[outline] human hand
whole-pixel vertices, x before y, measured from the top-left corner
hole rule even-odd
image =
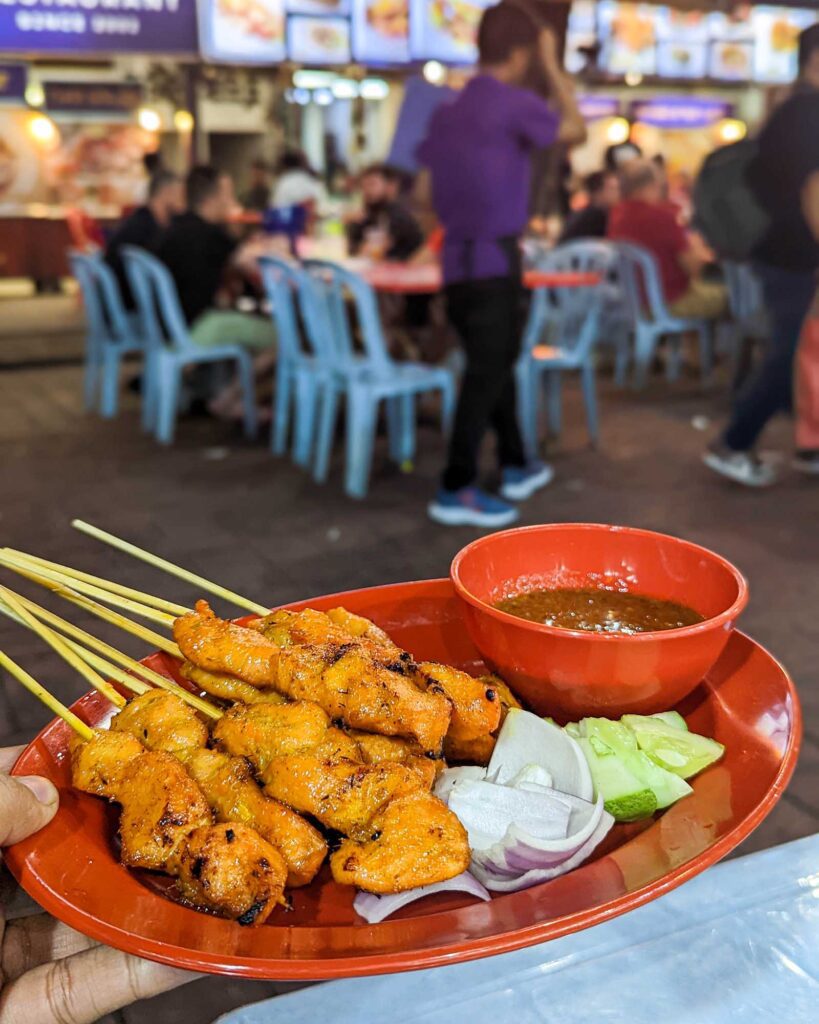
[[[27,900],[3,869],[0,914],[0,1024],[87,1024],[130,1003],[168,991],[198,977],[192,973],[146,961],[98,944],[44,913],[14,917],[19,905]],[[0,846],[11,845],[37,832],[50,822],[58,808],[58,790],[47,780],[39,777],[12,778],[7,775],[23,748],[0,749]],[[22,913],[35,908],[31,901]]]
[[[538,37],[538,50],[542,66],[549,76],[560,73],[560,61],[558,55],[558,50],[557,39],[552,29],[548,27],[541,27]]]

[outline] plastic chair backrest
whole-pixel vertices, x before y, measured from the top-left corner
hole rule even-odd
[[[115,275],[99,253],[91,254],[70,250],[69,259],[74,275],[80,284],[90,333],[100,342],[112,344],[124,344],[134,340],[134,332],[123,303]]]
[[[604,279],[606,271],[615,258],[606,247],[593,251],[583,243],[571,243],[540,254],[537,261],[537,270],[556,273],[589,272],[599,274],[602,280],[599,284],[570,287],[537,289],[533,297],[533,307],[530,315],[538,317],[548,328],[548,342],[581,361],[590,353],[599,336],[600,315],[604,294]],[[529,338],[531,344],[540,344],[541,338]]]
[[[153,344],[167,344],[179,350],[188,350],[195,347],[190,338],[189,331],[181,307],[175,283],[170,272],[161,261],[143,249],[133,246],[124,246],[122,251],[127,276],[147,334]]]
[[[305,265],[313,277],[322,282],[327,291],[331,317],[338,359],[349,366],[360,368],[364,361],[376,373],[390,372],[394,364],[389,354],[381,320],[381,315],[375,291],[362,277],[337,264],[327,261],[306,261]],[[363,356],[356,351],[351,332],[347,309],[348,298],[352,300],[363,347]]]
[[[618,242],[617,247],[619,262],[621,284],[629,311],[635,323],[659,323],[670,322],[674,320],[666,305],[658,263],[653,253],[641,246],[632,243]]]
[[[292,265],[284,260],[270,256],[264,256],[259,259],[259,268],[265,293],[271,305],[271,313],[277,328],[279,357],[283,360],[298,363],[305,361],[294,298],[299,288],[299,271]]]

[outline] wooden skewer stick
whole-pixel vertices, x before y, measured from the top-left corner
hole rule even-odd
[[[6,550],[0,553],[0,563],[14,571],[20,571],[24,569],[83,594],[141,616],[166,627],[172,627],[175,616],[129,599],[99,587],[74,578],[56,570],[48,569],[32,561],[26,557],[10,553]]]
[[[34,563],[42,569],[53,571],[111,592],[176,616],[188,613],[191,609],[167,600],[103,578],[33,555],[11,548],[3,548],[4,552],[26,561]]]
[[[72,520],[72,526],[84,533],[182,579],[203,590],[211,593],[259,615],[267,615],[270,609],[181,567],[81,520]]]
[[[0,587],[0,593],[6,605],[28,626],[59,654],[95,688],[113,704],[118,707],[123,707],[127,700],[68,646],[68,642],[38,620],[24,607],[20,604],[13,592],[4,587]]]
[[[131,620],[126,617],[87,598],[70,588],[31,570],[18,566],[8,565],[20,575],[35,582],[102,619],[117,626],[178,659],[184,660],[182,653],[176,644],[154,631]],[[6,564],[6,556],[0,553],[0,565]]]
[[[138,681],[133,677],[139,675],[153,686],[151,688],[141,683],[139,693],[155,687],[171,692],[202,713],[215,720],[222,718],[223,710],[140,662],[133,659],[91,634],[24,597],[18,594],[18,601],[35,616],[69,637],[80,642],[71,645],[79,655],[87,660],[90,652],[84,648],[90,648],[105,656],[108,660],[99,659],[100,664],[89,661],[95,667],[128,686]],[[24,624],[9,608],[0,602],[0,610]],[[117,664],[128,670],[125,681],[118,674]]]
[[[86,742],[92,739],[94,735],[94,731],[73,712],[50,693],[20,666],[0,649],[0,665],[13,676],[48,708],[64,721]]]

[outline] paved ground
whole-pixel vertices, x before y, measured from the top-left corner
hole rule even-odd
[[[432,428],[421,430],[418,466],[411,476],[389,468],[381,445],[369,499],[359,504],[341,494],[338,463],[328,487],[318,488],[287,462],[272,459],[262,445],[247,445],[230,429],[203,419],[182,421],[176,446],[161,450],[139,434],[133,398],[127,398],[121,418],[108,424],[80,412],[79,369],[65,367],[0,373],[0,536],[1,540],[189,603],[190,588],[80,536],[69,527],[71,517],[83,517],[270,604],[351,587],[445,574],[454,552],[474,536],[474,531],[435,529],[424,517],[424,502],[432,491],[442,455],[440,440]],[[819,607],[818,536],[819,491],[810,482],[786,476],[780,488],[756,495],[719,483],[698,465],[706,421],[722,416],[725,391],[702,392],[692,380],[671,388],[659,383],[646,396],[605,391],[603,413],[603,444],[597,452],[587,446],[574,390],[569,393],[566,434],[552,453],[559,474],[555,485],[526,505],[524,522],[594,520],[632,524],[680,534],[719,550],[743,568],[750,578],[753,596],[743,626],[784,660],[799,684],[806,715],[806,742],[795,780],[776,811],[742,847],[742,853],[815,832],[819,824],[819,693],[815,684],[815,609]],[[206,1023],[227,1007],[265,997],[273,987],[209,979],[174,996],[135,1007],[114,1019],[134,1024],[154,1019]],[[84,690],[43,647],[21,631],[0,622],[0,645],[65,699]],[[0,741],[24,742],[47,716],[8,681],[0,685]],[[766,438],[769,447],[788,450],[789,428],[783,421]]]

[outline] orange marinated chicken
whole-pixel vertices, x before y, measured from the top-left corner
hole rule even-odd
[[[399,657],[405,653],[392,641],[388,634],[369,619],[351,612],[342,607],[331,609],[326,613],[331,622],[349,635],[356,638],[366,640]]]
[[[425,688],[440,688],[449,700],[452,707],[450,726],[446,736],[458,742],[472,740],[492,733],[500,723],[501,705],[497,690],[484,682],[452,667],[430,662],[425,662],[418,665],[417,681]]]
[[[286,699],[273,689],[261,689],[232,676],[206,671],[189,662],[184,662],[179,670],[182,676],[210,695],[220,699],[236,703],[283,703]]]
[[[322,824],[348,835],[360,836],[367,833],[368,824],[383,806],[397,796],[419,789],[423,785],[418,775],[406,766],[394,763],[367,765],[345,760],[325,761],[311,754],[297,754],[273,759],[262,774],[266,793],[304,814],[310,814]]]
[[[261,774],[273,758],[283,755],[312,751],[327,740],[331,720],[318,705],[303,701],[280,705],[264,704],[246,705],[238,704],[229,709],[214,726],[213,737],[221,748],[231,754],[248,758]]]
[[[206,746],[209,736],[208,729],[195,710],[174,694],[160,689],[153,689],[141,695],[131,698],[128,703],[111,721],[110,728],[113,732],[125,732],[135,737],[149,750],[163,750],[182,758],[189,752]]]
[[[443,752],[448,761],[459,762],[484,766],[488,764],[495,746],[498,734],[509,709],[521,707],[511,690],[500,678],[494,675],[487,675],[480,678],[481,683],[495,690],[500,704],[500,720],[498,726],[492,733],[467,740],[453,735],[451,730],[445,739]]]
[[[306,885],[315,877],[327,853],[327,845],[320,832],[287,806],[266,796],[255,781],[248,761],[242,757],[233,757],[215,750],[202,749],[191,753],[185,762],[188,772],[201,788],[218,821],[227,823],[240,822],[250,826],[281,853],[287,868],[287,886],[294,887]]]
[[[210,672],[232,676],[258,687],[275,685],[279,648],[257,630],[233,624],[216,616],[205,601],[196,602],[195,610],[176,619],[173,626],[173,635],[185,658],[196,666]]]
[[[165,871],[169,860],[193,829],[212,824],[211,810],[200,788],[188,774],[178,759],[170,754],[158,751],[147,751],[130,761],[118,786],[116,799],[122,806],[120,829],[122,862],[130,866]]]
[[[243,925],[263,924],[277,905],[285,902],[283,895],[287,870],[285,863],[279,852],[253,829],[239,823],[226,823],[195,828],[169,859],[168,871],[177,878],[177,889],[184,900],[196,906],[216,910]]]
[[[110,732],[106,730],[95,730],[93,738],[86,741],[73,734],[69,745],[71,760],[73,786],[82,791],[112,800],[117,800],[123,775],[131,762],[144,754],[145,749],[137,739],[127,733]]]
[[[367,764],[376,764],[384,762],[396,762],[404,764],[421,776],[426,788],[431,788],[439,773],[446,765],[442,758],[428,758],[415,742],[398,737],[392,737],[350,729],[349,735],[357,744],[360,754],[360,760]]]
[[[466,832],[456,816],[438,799],[429,793],[417,791],[392,800],[369,822],[369,834],[360,841],[345,839],[331,858],[331,867],[334,879],[341,884],[354,885],[367,891],[381,894],[394,893],[447,880],[467,870],[470,862],[470,850]]]

